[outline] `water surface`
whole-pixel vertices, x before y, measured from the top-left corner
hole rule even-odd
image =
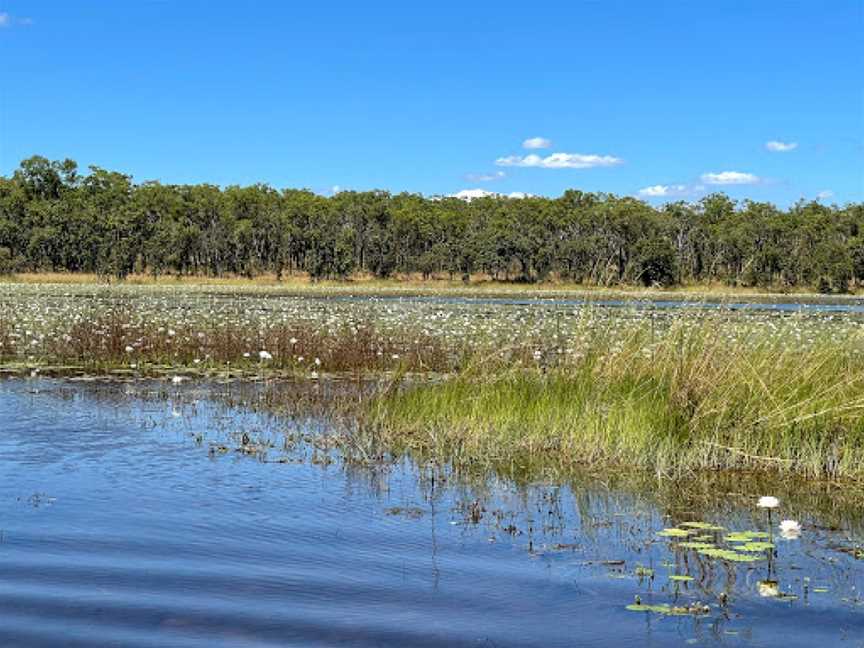
[[[481,482],[443,481],[406,460],[385,466],[349,466],[317,439],[329,430],[326,422],[315,419],[291,423],[225,402],[255,404],[256,388],[231,385],[0,380],[0,646],[800,646],[864,646],[863,561],[854,557],[862,542],[862,512],[832,504],[831,494],[789,501],[778,484],[785,511],[805,523],[800,540],[776,540],[776,558],[733,565],[675,547],[677,540],[656,535],[658,531],[690,519],[740,530],[761,529],[767,524],[747,486],[701,509],[683,492],[672,505],[653,492],[595,476],[563,484],[489,478]],[[643,603],[709,606],[707,614],[675,616],[626,610],[638,595]],[[760,597],[760,582],[776,581],[780,596]],[[672,573],[693,578],[676,584],[667,577]],[[253,452],[239,452],[245,434]]]

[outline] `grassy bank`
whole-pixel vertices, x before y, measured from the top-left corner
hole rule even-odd
[[[677,327],[652,344],[648,330],[636,328],[628,338],[611,342],[601,336],[587,340],[577,355],[532,368],[487,356],[446,381],[388,390],[374,401],[368,412],[368,425],[383,442],[404,451],[429,455],[446,462],[485,464],[529,463],[541,460],[555,464],[620,465],[646,469],[662,475],[678,475],[697,470],[767,469],[801,476],[864,479],[864,361],[860,339],[801,348],[765,338],[731,342],[717,322],[708,321],[699,326]]]
[[[552,279],[532,284],[522,282],[495,280],[487,275],[472,275],[468,281],[454,279],[445,274],[425,279],[418,274],[399,274],[387,279],[380,279],[370,275],[358,274],[339,280],[313,280],[307,275],[301,273],[279,277],[270,273],[250,278],[233,275],[214,277],[199,275],[164,275],[134,274],[121,281],[109,280],[94,274],[82,273],[43,272],[39,273],[23,273],[0,277],[0,284],[43,285],[176,288],[190,290],[197,288],[206,290],[219,289],[252,292],[259,291],[292,294],[352,294],[375,295],[405,294],[480,295],[548,295],[565,294],[603,297],[644,298],[719,299],[738,297],[776,299],[804,298],[842,300],[864,295],[861,289],[844,295],[824,295],[804,287],[797,288],[732,286],[722,283],[689,283],[666,288],[622,284],[610,286],[599,286]]]

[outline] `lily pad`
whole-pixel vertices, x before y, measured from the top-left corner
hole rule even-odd
[[[755,531],[744,531],[740,532],[731,532],[723,538],[728,542],[736,543],[741,542],[748,543],[760,539],[766,539],[770,537],[767,532]]]
[[[723,527],[704,522],[693,521],[689,522],[684,522],[679,526],[702,530],[715,530],[717,531],[725,529]]]
[[[677,528],[667,528],[657,533],[657,535],[665,537],[671,537],[675,538],[686,537],[690,535],[691,531],[681,529]]]
[[[715,544],[705,542],[689,541],[679,543],[679,547],[698,550],[705,549],[710,549],[715,548]]]
[[[769,542],[763,542],[755,541],[753,542],[748,542],[736,548],[740,551],[747,552],[759,552],[769,550],[774,548],[773,544]]]

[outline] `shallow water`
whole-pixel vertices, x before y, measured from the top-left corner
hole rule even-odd
[[[319,420],[289,423],[227,402],[256,401],[253,387],[0,380],[0,645],[5,646],[751,646],[864,646],[864,562],[848,552],[862,545],[860,511],[792,509],[805,526],[800,540],[776,540],[776,557],[739,565],[703,557],[656,533],[690,519],[738,530],[765,528],[765,517],[748,504],[758,492],[697,512],[602,478],[587,478],[571,484],[517,484],[492,478],[480,484],[436,480],[407,461],[379,467],[355,467],[312,446],[328,426]],[[708,614],[676,616],[626,610],[638,594],[643,603],[709,604]],[[761,597],[759,582],[770,578],[785,597]],[[260,453],[237,452],[244,431]],[[694,578],[676,586],[670,572]]]

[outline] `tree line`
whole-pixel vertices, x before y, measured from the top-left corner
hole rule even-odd
[[[134,183],[131,176],[93,166],[83,175],[75,162],[34,156],[23,161],[10,177],[0,177],[0,274],[30,271],[84,272],[119,278],[135,273],[215,276],[307,273],[314,279],[346,277],[359,272],[385,278],[401,273],[465,278],[480,272],[500,280],[535,282],[553,278],[595,285],[667,285],[720,281],[733,286],[809,288],[825,292],[845,292],[864,283],[864,204],[832,206],[802,201],[785,210],[765,202],[737,202],[718,192],[693,203],[677,202],[655,207],[632,197],[568,190],[559,198],[482,197],[469,202],[451,197],[429,198],[418,194],[344,191],[329,197],[298,189],[277,190],[265,184],[221,188],[210,184],[170,185],[154,182]]]

